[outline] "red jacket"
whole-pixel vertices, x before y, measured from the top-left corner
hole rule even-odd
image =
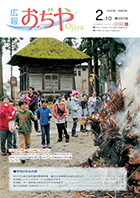
[[[14,121],[16,114],[16,110],[9,104],[6,108],[3,103],[0,105],[0,129],[3,130],[7,130],[9,128],[8,124],[10,120],[8,118],[10,115]]]
[[[64,111],[64,114],[59,118],[62,119],[66,116],[67,112],[66,104],[64,103],[59,103],[61,104],[56,103],[58,104],[54,103],[56,104],[53,105],[52,112],[53,116],[57,119],[58,115],[57,106],[57,104],[60,105],[59,106],[60,109]]]

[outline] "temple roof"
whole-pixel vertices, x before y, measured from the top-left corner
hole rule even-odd
[[[37,38],[34,40],[22,49],[15,54],[7,64],[9,64],[15,66],[22,66],[26,64],[43,64],[43,62],[46,64],[59,64],[63,65],[67,64],[71,65],[86,62],[90,59],[90,57],[82,52],[70,46],[65,43],[53,38]]]

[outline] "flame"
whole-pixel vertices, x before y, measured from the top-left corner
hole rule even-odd
[[[137,79],[140,79],[140,76],[137,76]]]
[[[93,120],[95,118],[95,114],[93,114],[92,117]]]
[[[103,109],[105,109],[109,106],[107,105],[109,104],[105,103],[104,102]]]
[[[110,121],[114,121],[113,117],[111,115],[110,120]]]
[[[101,122],[105,121],[104,120],[104,119],[100,117],[98,121]]]
[[[127,164],[126,162],[124,167],[128,167],[128,162]]]

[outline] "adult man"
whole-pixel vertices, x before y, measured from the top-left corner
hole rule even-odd
[[[29,96],[31,99],[29,105],[28,103],[29,109],[30,110],[34,113],[32,114],[34,114],[37,108],[37,95],[34,94],[34,88],[32,87],[30,87],[28,88]],[[36,132],[40,132],[38,128],[38,122],[37,119],[34,123],[34,125]]]
[[[108,89],[106,94],[105,92],[104,95],[105,97],[104,98],[106,103],[108,103],[110,101],[112,93],[111,89]]]
[[[9,153],[10,155],[9,149],[13,148],[12,147],[12,134],[9,130],[9,122],[10,120],[14,120],[15,119],[16,111],[9,103],[10,102],[10,98],[7,96],[3,96],[2,99],[2,104],[0,106],[0,126],[1,142],[1,153],[2,155],[6,155],[6,152],[5,143],[7,139],[7,153]]]
[[[87,95],[85,94],[82,95],[82,101],[81,99],[80,105],[82,109],[82,116],[83,118],[88,115],[88,104]],[[87,131],[86,128],[86,121],[84,121],[84,125],[82,124],[81,123],[80,131],[83,132]]]

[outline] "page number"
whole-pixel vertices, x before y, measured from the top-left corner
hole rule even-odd
[[[104,12],[100,9],[99,9],[95,12],[98,13],[99,11],[99,14],[96,18],[96,20],[104,20],[101,18],[98,17],[102,17],[101,16],[103,13]]]

